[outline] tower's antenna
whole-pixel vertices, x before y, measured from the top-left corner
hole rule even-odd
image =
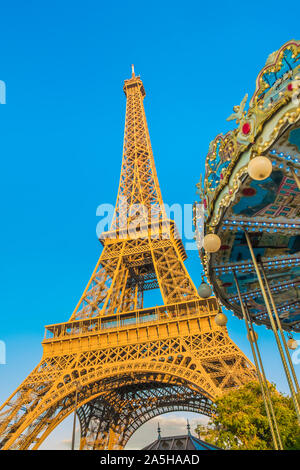
[[[132,77],[135,77],[134,65],[132,64],[131,68],[132,66]]]

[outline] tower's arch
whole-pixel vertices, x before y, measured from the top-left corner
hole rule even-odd
[[[169,338],[168,342],[158,342],[156,348],[161,347],[156,360],[149,354],[141,360],[133,356],[131,360],[100,363],[96,362],[94,355],[100,352],[90,352],[94,360],[86,362],[86,353],[81,353],[66,366],[66,356],[56,357],[56,372],[61,372],[51,385],[51,371],[54,376],[53,362],[45,357],[12,398],[2,413],[2,422],[3,430],[8,430],[2,442],[2,448],[37,449],[50,432],[74,410],[77,390],[77,407],[81,425],[82,448],[92,446],[83,441],[93,434],[96,440],[95,446],[105,448],[110,430],[114,432],[115,440],[111,445],[122,448],[135,430],[155,413],[184,409],[209,415],[211,411],[211,404],[216,396],[232,386],[231,380],[226,377],[222,389],[220,379],[223,375],[223,366],[219,359],[205,349],[201,352],[200,345],[192,350],[183,352],[183,338],[177,342],[177,350],[173,340]],[[248,378],[253,378],[253,370],[241,352],[233,365],[232,350],[227,359],[237,386]],[[92,413],[102,409],[101,425],[95,433],[95,421],[99,420],[99,414]],[[118,347],[106,351],[105,358],[109,359],[111,351],[119,360]],[[224,330],[217,335],[225,337],[226,344],[232,342]],[[144,343],[144,351],[149,352],[150,344]],[[5,417],[12,424],[9,428],[4,421]],[[174,348],[171,356],[169,353],[171,344]],[[188,340],[196,342],[196,338],[192,336]],[[205,353],[207,361],[202,361]],[[44,383],[47,376],[48,384]],[[153,341],[150,346],[155,347]],[[222,358],[226,363],[226,356]]]

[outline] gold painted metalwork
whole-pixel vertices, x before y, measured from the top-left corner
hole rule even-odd
[[[1,449],[37,449],[51,431],[77,407],[81,430],[80,449],[121,449],[139,426],[152,417],[162,413],[177,410],[188,410],[210,415],[212,401],[219,395],[256,377],[254,367],[229,337],[226,327],[218,327],[213,320],[220,308],[215,297],[201,299],[184,265],[186,254],[181,240],[178,236],[174,222],[167,220],[158,183],[143,104],[145,92],[140,76],[135,76],[133,69],[132,78],[125,81],[124,89],[127,99],[123,160],[116,208],[111,228],[101,236],[103,250],[89,282],[69,321],[48,326],[43,344],[43,356],[39,364],[2,406],[0,410]],[[146,214],[141,214],[138,235],[133,237],[126,232],[134,218],[134,214],[127,216],[124,201],[131,208],[133,204],[141,204],[154,214],[154,222],[150,225]],[[143,302],[144,291],[159,287],[164,305],[145,308]]]

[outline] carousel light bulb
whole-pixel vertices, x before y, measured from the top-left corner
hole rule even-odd
[[[210,297],[212,293],[212,289],[211,288],[207,283],[203,282],[202,282],[198,289],[198,293],[201,298],[206,298]]]
[[[226,315],[222,313],[218,313],[215,318],[215,323],[219,326],[224,326],[226,325],[228,320]]]
[[[210,253],[212,253],[217,252],[220,248],[221,244],[221,240],[219,236],[215,234],[211,233],[209,234],[207,234],[204,238],[203,244],[204,250]]]
[[[287,342],[287,345],[289,349],[294,350],[298,348],[298,342],[293,338],[289,338]]]
[[[258,156],[250,160],[250,161],[248,165],[248,173],[251,178],[255,180],[263,180],[267,178],[271,175],[272,171],[272,164],[270,160],[266,157],[262,156]]]

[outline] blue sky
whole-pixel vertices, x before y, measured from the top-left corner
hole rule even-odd
[[[122,151],[125,104],[123,80],[130,77],[132,62],[143,80],[146,91],[145,107],[163,200],[167,203],[192,203],[195,199],[195,185],[203,168],[209,142],[220,132],[226,132],[234,124],[226,122],[226,118],[247,92],[252,96],[256,78],[270,53],[292,38],[299,39],[299,4],[285,6],[280,2],[245,2],[153,1],[149,2],[129,1],[15,1],[1,4],[0,34],[1,46],[0,79],[5,81],[7,89],[7,105],[0,105],[1,211],[0,251],[1,321],[0,338],[7,344],[7,365],[0,365],[0,402],[4,400],[34,367],[41,357],[41,342],[45,324],[67,321],[82,292],[100,253],[101,247],[96,237],[96,208],[100,203],[115,203],[118,185]],[[280,390],[288,392],[271,333],[260,327],[258,331],[269,379],[276,382]],[[229,315],[229,331],[232,338],[251,357],[242,322]],[[192,251],[186,264],[197,286],[201,281],[201,264],[196,252]]]

